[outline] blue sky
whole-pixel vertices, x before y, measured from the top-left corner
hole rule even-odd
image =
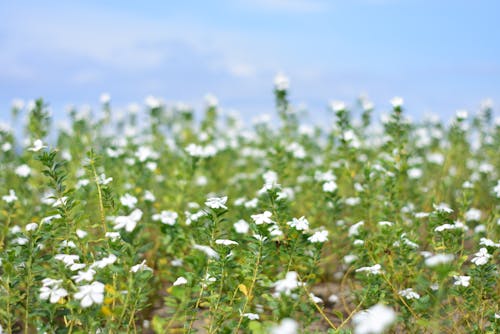
[[[354,0],[347,1],[299,0],[140,1],[21,1],[0,1],[0,114],[5,115],[13,98],[28,99],[43,96],[52,106],[57,116],[66,104],[97,104],[100,93],[109,92],[115,105],[143,101],[146,95],[162,96],[168,101],[184,101],[200,107],[206,93],[215,93],[223,107],[238,110],[246,116],[273,111],[272,79],[279,70],[290,76],[292,98],[295,103],[305,103],[316,116],[324,113],[329,100],[344,100],[349,103],[362,93],[368,95],[381,111],[389,108],[389,99],[395,95],[404,96],[409,114],[417,117],[428,110],[447,118],[460,108],[474,110],[485,97],[500,103],[500,1]]]

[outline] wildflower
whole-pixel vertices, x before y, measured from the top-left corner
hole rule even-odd
[[[61,261],[68,267],[74,264],[75,264],[75,262],[79,260],[79,256],[77,255],[60,254],[56,254],[58,255],[55,255],[55,259]]]
[[[379,334],[384,332],[396,319],[396,314],[393,309],[387,306],[381,304],[377,304],[366,310],[361,311],[357,313],[352,317],[352,321],[354,328],[354,334]]]
[[[307,219],[303,216],[299,218],[293,218],[292,221],[287,222],[287,226],[288,225],[294,228],[298,231],[307,231],[309,228],[309,223]]]
[[[135,204],[136,205],[138,201],[136,197],[127,193],[119,198],[122,205],[127,207],[131,209],[135,208]]]
[[[106,93],[102,93],[100,96],[100,103],[103,104],[109,104],[109,103],[111,99],[111,98],[110,94]]]
[[[293,290],[300,286],[301,284],[297,279],[297,274],[295,271],[291,271],[286,274],[286,275],[284,279],[276,281],[273,285],[273,286],[278,294],[281,294],[290,295],[292,291]]]
[[[466,221],[479,221],[481,218],[481,211],[477,209],[473,208],[472,208],[467,211],[466,211],[464,216]]]
[[[120,233],[118,232],[106,232],[105,235],[105,237],[110,238],[112,242],[114,242],[120,239],[121,237]]]
[[[394,223],[393,222],[385,221],[381,221],[377,223],[379,224],[378,225],[382,227],[387,227],[385,226],[390,227],[394,225]]]
[[[254,221],[256,225],[260,225],[265,223],[268,224],[274,223],[273,222],[270,218],[272,215],[272,213],[268,211],[263,212],[265,213],[253,215],[251,217]]]
[[[489,239],[483,237],[483,238],[480,239],[480,243],[479,244],[484,246],[491,247],[500,248],[500,243],[496,243]]]
[[[500,179],[499,181],[498,179],[497,184],[493,189],[494,192],[497,198],[500,198]]]
[[[101,269],[116,262],[117,261],[117,257],[113,254],[108,255],[110,256],[105,257],[102,259],[94,262],[90,267],[91,268],[92,268],[96,267]]]
[[[15,174],[19,176],[24,178],[28,177],[31,173],[31,169],[28,165],[24,164],[19,166],[15,169]]]
[[[346,106],[345,102],[341,101],[332,101],[330,104],[331,109],[335,112],[342,111],[342,110],[346,110]]]
[[[188,281],[183,277],[181,276],[176,279],[176,280],[173,284],[173,286],[178,286],[187,284]]]
[[[63,217],[59,214],[55,214],[57,215],[48,216],[41,219],[40,224],[50,224],[52,220],[57,219],[59,219]]]
[[[23,246],[21,245],[25,245],[30,241],[27,238],[21,237],[19,237],[14,239],[13,238],[12,243],[17,244]]]
[[[18,200],[18,197],[17,197],[15,192],[12,188],[11,190],[10,188],[9,193],[10,194],[2,196],[2,200],[9,204],[10,203],[14,202]]]
[[[25,226],[26,231],[33,231],[37,229],[38,228],[38,224],[34,223],[30,223]]]
[[[110,183],[113,179],[112,177],[106,178],[106,176],[103,172],[102,175],[101,173],[98,179],[98,183],[102,185],[106,185]]]
[[[135,209],[130,215],[124,216],[120,216],[116,217],[114,222],[115,224],[114,229],[116,230],[120,229],[125,228],[126,231],[129,232],[133,231],[137,223],[142,217],[143,212],[139,209]]]
[[[437,205],[435,204],[433,204],[435,211],[442,213],[451,213],[454,211],[445,203],[441,203]]]
[[[452,254],[435,254],[437,255],[432,255],[426,258],[425,260],[425,264],[430,267],[435,267],[442,264],[446,264],[452,261],[453,261],[454,257]]]
[[[156,199],[156,198],[153,193],[149,191],[145,191],[144,195],[143,197],[144,201],[150,202],[154,202]]]
[[[220,259],[219,258],[219,254],[214,250],[210,247],[208,246],[195,244],[193,247],[194,249],[199,250],[203,252],[210,258]]]
[[[358,256],[357,256],[353,254],[347,254],[349,255],[345,255],[343,259],[346,264],[349,264],[353,262],[358,259]]]
[[[332,181],[325,182],[322,187],[323,191],[326,192],[332,193],[336,191],[338,187],[335,181],[331,180]]]
[[[225,205],[227,201],[228,197],[226,196],[222,197],[215,197],[209,198],[206,200],[205,205],[213,209],[218,209],[222,208],[223,209],[227,209],[227,207]]]
[[[55,201],[52,205],[54,207],[58,207],[64,205],[66,205],[68,198],[67,196],[64,196],[60,198]]]
[[[259,320],[260,318],[260,316],[258,314],[254,313],[246,313],[242,314],[242,316],[248,318],[250,320]]]
[[[355,236],[359,234],[359,228],[364,225],[364,221],[360,221],[360,222],[354,224],[349,228],[348,235],[351,236]]]
[[[399,295],[409,300],[412,299],[420,299],[420,295],[417,293],[411,288],[407,288],[398,292]]]
[[[355,270],[357,272],[368,272],[369,274],[376,275],[380,274],[384,271],[381,270],[381,266],[380,264],[376,264],[370,267],[362,267]]]
[[[486,264],[491,256],[488,252],[486,248],[482,247],[484,248],[480,248],[479,252],[478,252],[474,254],[476,256],[470,261],[478,266],[480,266]]]
[[[467,287],[470,285],[470,281],[471,277],[469,276],[453,276],[455,280],[454,285],[459,286]]]
[[[337,295],[333,294],[328,297],[328,302],[332,304],[336,304],[339,300],[339,297]]]
[[[90,307],[93,304],[102,304],[104,297],[104,284],[100,282],[96,281],[89,285],[80,286],[78,287],[79,291],[74,295],[75,299],[80,300],[80,305],[84,308]]]
[[[274,223],[269,226],[268,230],[271,236],[275,236],[278,237],[283,235],[283,233],[277,224]]]
[[[40,298],[43,300],[48,300],[54,304],[58,302],[61,298],[67,297],[68,293],[66,289],[59,287],[63,280],[56,280],[47,278],[42,281],[43,287],[40,288]]]
[[[139,264],[135,265],[131,267],[130,272],[137,273],[135,272],[147,270],[150,271],[154,271],[148,265],[147,267],[146,260],[144,260]]]
[[[290,82],[289,78],[282,73],[279,73],[275,76],[274,81],[274,86],[276,90],[281,92],[289,89]]]
[[[228,246],[233,245],[238,245],[238,242],[232,240],[224,239],[218,239],[214,242],[217,243],[215,244]]]
[[[178,215],[176,212],[172,211],[163,210],[160,214],[154,214],[151,218],[155,221],[161,221],[161,223],[172,226],[175,225]]]
[[[312,293],[309,293],[309,296],[312,301],[317,304],[323,303],[323,300]]]
[[[320,231],[316,231],[313,235],[308,238],[308,241],[312,243],[322,243],[328,241],[328,231],[326,230],[322,230]]]
[[[95,273],[96,273],[95,270],[91,269],[86,270],[88,271],[78,271],[78,274],[71,277],[76,283],[80,283],[82,281],[86,281],[90,282],[93,281]]]
[[[47,148],[47,146],[45,146],[42,140],[38,139],[33,142],[33,146],[27,149],[30,151],[37,152],[45,148]]]
[[[393,107],[394,108],[398,108],[402,107],[403,103],[404,103],[404,99],[401,97],[393,97],[390,101],[390,102]]]
[[[81,239],[85,238],[88,234],[89,233],[85,231],[80,229],[77,229],[76,231],[77,237]]]
[[[241,219],[240,220],[233,224],[233,226],[236,232],[242,234],[246,234],[249,230],[249,225],[245,220]]]

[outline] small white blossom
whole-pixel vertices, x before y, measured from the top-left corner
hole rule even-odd
[[[393,309],[387,306],[381,304],[377,304],[366,310],[361,311],[357,313],[352,317],[352,321],[354,328],[354,334],[380,334],[384,332],[396,319],[396,314]]]
[[[297,279],[297,273],[294,271],[292,271],[287,273],[284,279],[276,281],[273,285],[273,286],[278,294],[281,294],[290,295],[292,291],[293,290],[300,286],[301,284]]]
[[[293,218],[292,221],[287,222],[287,225],[294,228],[298,231],[307,231],[309,228],[309,223],[307,219],[303,216],[299,218]]]
[[[89,233],[85,231],[80,229],[78,229],[77,228],[76,233],[78,237],[78,238],[82,239],[86,237],[88,234]]]
[[[468,287],[470,284],[471,277],[469,276],[454,276],[455,281],[454,284],[454,285],[459,286]]]
[[[274,85],[276,90],[279,91],[285,91],[289,89],[290,82],[289,78],[282,73],[279,73],[275,76],[274,81]]]
[[[69,294],[68,293],[66,289],[60,287],[61,280],[59,280],[54,283],[45,285],[44,286],[40,288],[40,299],[44,300],[48,300],[53,304],[57,303],[60,299],[65,297]]]
[[[336,182],[332,180],[332,181],[325,182],[322,187],[323,191],[326,192],[332,193],[336,191],[338,187]]]
[[[218,209],[222,208],[223,209],[227,209],[227,207],[225,205],[227,201],[228,197],[226,196],[222,197],[215,197],[209,198],[206,200],[205,205],[213,209]]]
[[[312,243],[322,243],[328,241],[328,231],[326,230],[322,230],[320,231],[316,231],[313,235],[308,238],[308,241]]]
[[[78,288],[78,292],[74,294],[75,299],[80,300],[80,305],[84,308],[90,307],[94,304],[101,304],[104,299],[104,284],[100,282],[96,281],[89,285],[79,286]]]
[[[240,220],[233,224],[233,226],[236,232],[242,234],[246,234],[249,230],[249,225],[245,220],[241,219]]]
[[[25,226],[26,231],[33,231],[37,229],[38,228],[38,224],[34,223],[30,223]]]
[[[420,295],[417,293],[411,288],[407,288],[398,292],[399,295],[409,300],[414,299],[420,299]]]
[[[15,192],[12,188],[11,190],[10,188],[9,193],[10,194],[2,196],[2,200],[6,202],[7,203],[12,203],[18,200],[18,197],[17,197]]]
[[[138,201],[136,197],[127,193],[119,198],[122,205],[127,207],[131,209],[135,208],[136,205]]]
[[[45,148],[47,148],[47,146],[45,146],[42,140],[38,139],[33,142],[33,146],[27,149],[30,151],[37,152]]]
[[[254,313],[246,313],[242,314],[242,316],[249,319],[250,320],[259,320],[260,318],[260,316],[258,314]]]
[[[181,276],[180,278],[179,276],[173,284],[173,286],[177,286],[184,285],[188,283],[187,279]]]
[[[125,228],[124,229],[128,232],[132,232],[140,219],[142,218],[142,211],[139,209],[135,209],[130,215],[124,216],[119,216],[115,218],[114,223],[115,224],[114,229],[116,230]]]
[[[214,242],[217,243],[215,244],[228,246],[233,245],[238,245],[238,242],[232,240],[224,239],[218,239]]]
[[[24,164],[19,166],[15,169],[15,174],[21,177],[25,177],[24,178],[28,177],[31,173],[31,169],[28,165]]]
[[[148,265],[147,267],[146,260],[144,260],[139,264],[135,265],[131,267],[130,272],[134,272],[135,273],[139,271],[145,271],[143,270],[154,271]]]
[[[195,244],[193,247],[194,249],[199,250],[205,253],[208,257],[217,259],[219,258],[219,254],[209,246]]]
[[[381,270],[381,266],[380,264],[376,264],[370,267],[362,267],[355,270],[357,272],[368,272],[369,274],[376,275],[380,274],[384,271]]]
[[[109,238],[113,242],[117,241],[117,240],[121,239],[121,236],[119,232],[106,232],[105,235],[105,237]]]
[[[397,108],[402,107],[403,103],[404,103],[404,99],[401,97],[393,97],[390,101],[390,102],[393,107],[393,108]]]
[[[478,266],[480,266],[486,264],[491,256],[493,256],[489,254],[486,248],[482,247],[484,248],[480,248],[479,252],[478,252],[474,254],[476,256],[470,261]]]
[[[442,264],[446,264],[452,261],[453,261],[454,257],[452,254],[435,254],[437,255],[432,255],[426,258],[425,260],[425,264],[430,267],[434,267]]]
[[[155,221],[161,221],[161,223],[172,226],[175,225],[176,221],[177,221],[178,215],[177,213],[173,211],[164,210],[159,214],[154,214],[151,218]]]
[[[71,277],[76,283],[80,283],[82,281],[86,281],[90,282],[93,281],[95,273],[96,273],[95,270],[91,269],[86,270],[88,271],[78,271],[78,274]]]
[[[260,225],[266,223],[266,224],[270,224],[274,222],[269,218],[272,216],[272,213],[268,211],[263,212],[265,213],[260,214],[256,214],[251,216],[251,217],[254,221],[256,225]]]

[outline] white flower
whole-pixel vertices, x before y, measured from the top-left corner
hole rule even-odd
[[[173,286],[178,286],[183,285],[188,283],[187,279],[181,276],[180,278],[179,276],[173,284]]]
[[[331,180],[332,181],[325,182],[322,187],[322,188],[324,192],[328,192],[332,193],[336,191],[338,187],[335,181]]]
[[[437,205],[435,204],[433,204],[435,211],[440,212],[448,213],[452,213],[454,211],[445,203],[441,203]]]
[[[217,97],[212,94],[208,94],[206,95],[205,96],[205,103],[206,103],[208,107],[213,108],[217,107],[218,103],[218,101]]]
[[[12,243],[17,244],[23,246],[21,245],[25,245],[30,241],[27,238],[21,237],[19,237],[14,239],[13,238]]]
[[[228,197],[226,196],[222,197],[216,197],[208,198],[205,203],[205,205],[213,209],[217,209],[221,208],[223,209],[227,209],[227,207],[225,205],[227,201]]]
[[[308,238],[308,241],[312,243],[322,243],[328,241],[328,231],[326,230],[322,230],[320,231],[316,231],[313,235]]]
[[[118,232],[106,232],[105,235],[105,237],[110,238],[112,242],[114,242],[120,239],[121,237],[120,233]]]
[[[309,296],[312,301],[317,304],[323,303],[323,300],[312,293],[309,293]]]
[[[294,228],[299,231],[307,231],[309,228],[309,223],[307,219],[303,216],[299,218],[293,218],[292,221],[287,222],[287,226],[288,225]]]
[[[357,256],[353,254],[347,254],[349,255],[345,255],[343,259],[346,264],[349,264],[353,262],[358,259],[358,256]]]
[[[62,282],[58,279],[57,283],[46,285],[40,288],[40,298],[43,300],[48,300],[53,304],[57,303],[60,299],[66,297],[68,294],[67,290],[66,290],[58,285]]]
[[[349,228],[348,235],[351,236],[355,236],[359,234],[359,228],[364,225],[364,221],[360,221],[360,222],[354,224]]]
[[[430,267],[434,267],[443,264],[449,263],[449,262],[453,261],[454,257],[454,255],[450,254],[435,254],[437,255],[432,255],[426,258],[425,260],[425,264]]]
[[[33,146],[27,149],[34,152],[37,152],[45,148],[47,148],[47,146],[45,146],[42,140],[38,139],[33,142]]]
[[[103,104],[108,104],[110,102],[111,98],[110,94],[106,93],[102,93],[100,96],[100,103]]]
[[[63,262],[66,266],[67,267],[72,265],[76,263],[75,262],[79,260],[79,256],[77,255],[60,254],[56,254],[58,255],[55,255],[55,259]]]
[[[176,212],[172,211],[163,210],[160,214],[154,214],[151,218],[155,221],[161,221],[161,223],[172,226],[175,225],[178,215]]]
[[[143,200],[149,202],[153,202],[157,199],[156,198],[153,193],[149,191],[145,191],[143,198],[145,199]]]
[[[390,227],[394,225],[394,223],[393,222],[385,221],[381,221],[377,223],[379,224],[378,225],[382,227]]]
[[[122,205],[127,207],[131,209],[135,208],[135,204],[136,205],[138,201],[136,197],[127,193],[119,198]]]
[[[478,266],[480,266],[486,264],[491,256],[488,252],[486,248],[482,247],[484,248],[480,248],[479,252],[478,252],[474,254],[476,256],[470,261]]]
[[[271,328],[270,334],[297,334],[298,332],[299,325],[298,324],[295,320],[288,318],[286,318],[281,320],[280,324]]]
[[[420,295],[417,293],[411,288],[407,288],[398,292],[399,295],[409,300],[412,299],[420,299]]]
[[[481,211],[477,209],[473,208],[472,208],[467,211],[466,211],[464,216],[466,221],[480,221],[481,217]]]
[[[117,258],[114,254],[110,254],[109,256],[105,257],[102,259],[94,262],[90,267],[91,268],[97,267],[101,269],[116,262]]]
[[[137,223],[142,217],[143,212],[139,209],[135,209],[130,215],[124,216],[119,216],[115,218],[114,225],[115,223],[114,229],[116,230],[120,229],[125,228],[126,231],[129,232],[133,231]]]
[[[480,243],[479,244],[484,246],[491,247],[500,248],[500,243],[496,243],[489,239],[483,237],[483,238],[480,239]]]
[[[89,233],[85,231],[80,229],[78,229],[77,228],[76,233],[78,237],[78,238],[82,239],[86,237],[88,234]]]
[[[263,212],[265,213],[253,215],[251,217],[254,221],[256,225],[260,225],[265,223],[268,224],[274,223],[273,222],[270,218],[272,215],[272,213],[268,211]]]
[[[330,104],[331,109],[335,112],[342,111],[342,110],[346,110],[346,106],[345,102],[341,101],[340,101],[334,100],[336,101],[331,101]]]
[[[328,297],[328,302],[332,304],[336,304],[339,300],[339,297],[337,295],[333,294]]]
[[[455,280],[454,285],[459,286],[468,287],[470,284],[471,277],[469,276],[453,276]]]
[[[245,313],[243,314],[242,315],[242,316],[248,318],[250,320],[259,320],[260,318],[258,314],[254,313]]]
[[[98,179],[98,183],[104,185],[106,185],[110,183],[113,179],[112,177],[106,178],[106,176],[103,172],[102,175],[101,173]]]
[[[295,271],[291,271],[286,274],[286,275],[284,279],[276,281],[273,285],[273,286],[278,294],[281,294],[290,295],[292,291],[293,290],[300,286],[301,284],[297,279],[297,274]]]
[[[135,265],[131,267],[130,272],[134,272],[135,273],[139,271],[147,270],[150,271],[154,271],[148,265],[147,267],[146,260],[144,260],[139,264]]]
[[[358,269],[354,270],[357,272],[368,272],[369,274],[376,275],[380,274],[384,271],[381,270],[381,266],[380,264],[376,264],[370,267],[362,267]]]
[[[86,270],[88,271],[78,271],[78,274],[71,277],[76,283],[80,283],[82,281],[86,281],[91,282],[94,278],[95,272],[96,274],[95,270],[91,269]]]
[[[66,196],[64,196],[60,198],[55,201],[52,205],[54,207],[58,207],[64,205],[66,205],[66,203],[68,199],[68,197]]]
[[[233,224],[233,226],[236,232],[242,234],[246,234],[249,230],[249,225],[245,220],[241,219],[240,220]]]
[[[52,220],[57,219],[59,219],[63,217],[59,214],[55,214],[57,215],[48,216],[41,219],[40,224],[50,224]]]
[[[494,192],[497,198],[500,198],[500,179],[499,181],[498,179],[497,184],[493,189]]]
[[[6,203],[10,203],[14,202],[18,200],[18,197],[17,197],[15,192],[12,188],[11,190],[10,188],[9,193],[10,194],[2,196],[2,200],[6,202]]]
[[[34,223],[30,223],[25,226],[26,231],[33,231],[37,229],[38,228],[38,224]]]
[[[75,299],[80,300],[80,305],[84,308],[90,307],[93,304],[102,304],[104,297],[104,284],[100,282],[96,281],[91,284],[78,287],[79,291],[74,295]]]
[[[205,253],[208,257],[217,259],[219,258],[219,254],[214,250],[210,247],[208,246],[195,244],[193,247],[194,249],[199,250]]]
[[[352,321],[354,328],[354,334],[379,334],[384,332],[396,319],[396,314],[393,309],[381,304],[377,304],[366,310],[361,311],[357,313],[352,317]]]
[[[21,177],[28,177],[31,173],[31,169],[28,165],[24,164],[23,164],[19,166],[15,169],[15,174]]]
[[[403,103],[404,103],[404,99],[401,97],[393,97],[390,101],[391,105],[395,108],[402,107]]]
[[[228,246],[233,245],[238,245],[238,242],[232,240],[224,239],[218,239],[214,242],[217,243],[215,244]]]
[[[275,76],[274,81],[274,85],[276,90],[279,91],[284,91],[288,90],[290,83],[289,78],[282,73],[279,73]]]

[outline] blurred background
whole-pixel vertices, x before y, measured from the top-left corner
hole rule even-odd
[[[132,1],[109,0],[63,1],[0,1],[0,112],[2,116],[9,115],[11,102],[14,98],[29,99],[42,97],[49,102],[55,115],[64,115],[64,105],[85,103],[98,106],[101,93],[110,93],[112,106],[124,106],[132,102],[143,102],[147,94],[162,97],[167,101],[183,101],[199,109],[207,92],[217,96],[222,108],[238,110],[245,118],[273,110],[273,79],[277,72],[283,72],[290,78],[292,102],[307,106],[315,118],[322,118],[331,100],[343,100],[350,105],[362,94],[369,96],[379,111],[390,109],[389,99],[396,95],[404,97],[408,113],[416,118],[428,111],[447,119],[462,107],[474,112],[485,97],[500,101],[500,1],[420,0],[352,0],[348,1],[304,0]]]

